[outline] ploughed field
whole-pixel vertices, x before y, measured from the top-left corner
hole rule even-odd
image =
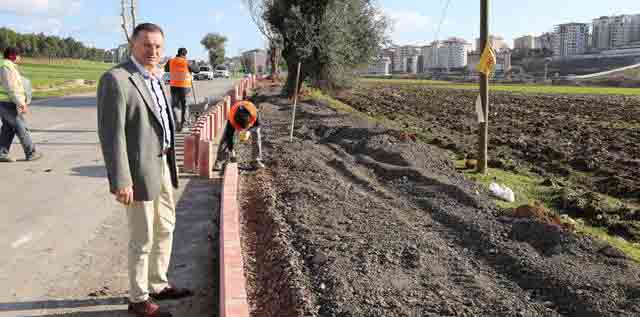
[[[534,173],[549,179],[548,183],[559,189],[552,201],[559,210],[588,220],[592,223],[635,242],[640,242],[640,212],[637,207],[640,200],[640,97],[604,95],[592,96],[570,95],[519,94],[500,92],[491,94],[489,162],[490,166],[520,173]],[[477,158],[478,127],[475,103],[478,91],[437,88],[419,85],[368,84],[339,95],[339,99],[352,107],[373,117],[394,120],[402,130],[416,133],[429,143],[451,150],[461,159]]]

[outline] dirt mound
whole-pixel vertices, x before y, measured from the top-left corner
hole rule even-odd
[[[252,230],[277,230],[286,248],[278,248],[248,265],[254,265],[266,277],[254,285],[258,289],[281,287],[278,291],[288,292],[286,285],[272,282],[286,277],[282,272],[292,272],[310,305],[296,305],[308,316],[483,316],[634,315],[640,313],[640,304],[630,291],[640,286],[640,270],[636,264],[597,252],[603,247],[559,229],[556,236],[540,230],[538,221],[509,218],[502,221],[496,219],[498,212],[481,189],[458,173],[446,153],[431,145],[401,137],[402,133],[313,104],[300,103],[294,142],[288,142],[290,107],[286,101],[273,97],[261,105],[265,127],[266,170],[268,186],[261,181],[255,182],[252,174],[243,174],[243,185],[258,191],[269,187],[268,197],[274,197],[264,216],[277,220],[278,226],[272,226],[270,220],[263,219]],[[246,159],[250,157],[247,149],[240,149],[240,155]],[[261,263],[277,263],[272,275],[270,266]],[[265,316],[277,316],[271,311],[261,310]]]

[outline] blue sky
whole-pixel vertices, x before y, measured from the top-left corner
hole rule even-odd
[[[185,46],[190,50],[190,57],[202,58],[207,56],[199,42],[206,32],[218,32],[228,36],[227,56],[238,55],[241,51],[265,46],[265,42],[244,8],[241,0],[138,0],[140,6],[138,21],[154,22],[164,27],[167,38],[167,55],[174,55],[178,47]],[[125,41],[119,25],[119,0],[0,0],[0,26],[6,26],[21,32],[40,32],[62,36],[70,36],[100,48],[112,48]],[[602,15],[625,14],[640,14],[640,0],[635,0],[491,0],[491,32],[505,37],[512,46],[512,38],[527,34],[537,34],[551,30],[554,24],[569,22],[588,22]],[[443,9],[447,0],[378,0],[383,11],[396,22],[391,37],[396,44],[418,44],[434,41]],[[439,35],[440,39],[451,36],[463,37],[471,42],[479,35],[479,0],[451,0],[450,6]]]

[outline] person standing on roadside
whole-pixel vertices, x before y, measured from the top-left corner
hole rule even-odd
[[[168,92],[161,79],[158,65],[164,49],[164,33],[158,25],[143,22],[134,29],[131,40],[131,59],[106,72],[100,79],[97,91],[98,132],[111,192],[119,202],[126,206],[130,234],[128,257],[128,265],[130,289],[128,311],[139,316],[172,316],[167,312],[161,311],[159,306],[151,300],[177,299],[193,295],[190,290],[175,287],[169,283],[167,275],[171,254],[176,217],[173,190],[178,187],[178,177],[176,164],[174,119],[170,108]]]
[[[0,132],[0,162],[15,162],[15,159],[10,157],[10,150],[14,137],[17,135],[23,148],[26,161],[34,161],[39,159],[43,156],[35,147],[33,143],[25,120],[25,116],[29,111],[29,105],[31,101],[31,86],[29,81],[20,74],[17,66],[21,60],[20,52],[15,47],[7,47],[3,54],[4,59],[0,59],[0,82],[4,90],[9,95],[9,101],[0,101],[0,118],[2,125]]]
[[[170,79],[172,106],[175,120],[179,118],[176,112],[179,108],[181,112],[181,119],[178,125],[177,131],[181,132],[185,124],[187,116],[187,105],[186,98],[189,93],[193,83],[193,79],[191,73],[198,73],[199,71],[194,65],[190,65],[187,59],[187,48],[179,48],[176,57],[172,58],[165,66],[165,71],[170,72]]]

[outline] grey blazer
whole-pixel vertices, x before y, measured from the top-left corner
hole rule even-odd
[[[153,201],[161,192],[163,160],[162,155],[163,133],[160,115],[153,102],[152,95],[144,81],[144,78],[133,62],[130,60],[116,66],[102,75],[97,88],[97,108],[98,132],[108,177],[111,192],[133,185],[134,201]],[[178,188],[178,181],[175,150],[175,126],[171,109],[167,109],[169,116],[171,135],[171,147],[168,156],[169,167],[173,186]],[[170,96],[165,85],[161,83],[167,105],[170,105]]]

